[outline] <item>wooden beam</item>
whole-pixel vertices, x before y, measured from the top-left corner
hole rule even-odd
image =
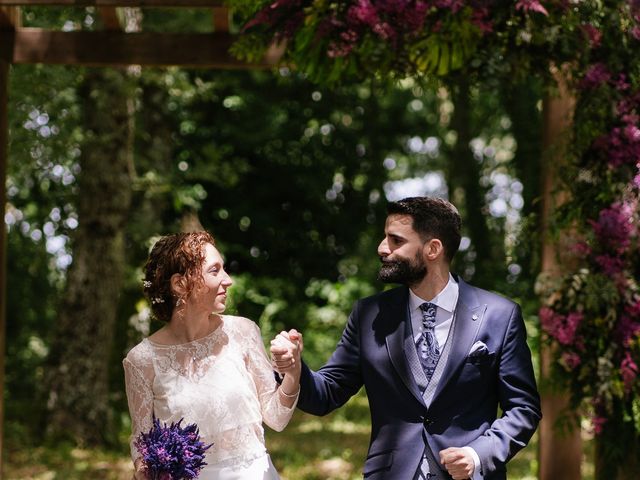
[[[233,36],[225,32],[178,34],[148,33],[149,32],[131,33],[96,31],[92,32],[65,32],[28,28],[24,28],[11,32],[0,32],[0,59],[16,64],[52,64],[98,66],[118,66],[131,65],[154,66],[168,66],[173,65],[191,67],[236,69],[268,68],[277,64],[282,53],[282,49],[271,49],[261,63],[248,64],[233,57],[228,51],[234,40]]]
[[[558,83],[558,90],[555,94],[547,93],[543,101],[543,132],[542,187],[541,220],[543,227],[541,265],[541,273],[548,278],[559,278],[567,265],[567,252],[571,251],[567,231],[563,232],[559,240],[553,239],[549,232],[553,212],[567,200],[567,192],[560,189],[560,173],[566,164],[568,144],[575,106],[575,99],[568,88],[565,76],[556,69],[551,69]],[[568,392],[550,389],[551,366],[556,354],[547,346],[542,344],[540,349],[542,390],[541,395],[541,405],[543,416],[539,428],[539,480],[581,480],[582,445],[580,427],[570,432],[558,432],[556,422],[570,409]]]
[[[117,11],[116,7],[98,7],[97,9],[100,16],[102,22],[106,31],[124,31],[119,17]]]
[[[6,207],[6,181],[8,157],[8,98],[9,64],[0,59],[0,203],[2,207],[2,227],[0,233],[0,478],[3,478],[3,458],[2,453],[4,445],[4,399],[5,361],[6,310],[7,272],[7,264],[6,260],[7,240],[6,226],[4,222],[4,214]]]
[[[79,7],[96,6],[120,7],[204,7],[202,8],[221,6],[224,0],[0,0],[0,6],[75,6]]]
[[[229,11],[227,7],[213,7],[213,24],[215,32],[229,32]]]
[[[0,30],[11,30],[21,26],[21,15],[19,7],[4,7],[0,6]]]

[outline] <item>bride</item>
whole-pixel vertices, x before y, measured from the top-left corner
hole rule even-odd
[[[207,232],[173,234],[163,237],[153,246],[145,268],[144,291],[150,302],[153,315],[167,324],[130,350],[123,362],[128,403],[132,421],[131,451],[135,469],[134,480],[146,480],[145,466],[133,443],[141,432],[148,432],[152,426],[153,415],[166,424],[184,419],[184,424],[197,423],[204,444],[213,444],[204,457],[207,465],[200,473],[199,480],[273,480],[279,478],[266,450],[262,422],[280,432],[289,422],[298,399],[300,371],[300,348],[294,348],[285,365],[279,364],[280,370],[288,372],[279,386],[276,381],[257,325],[246,318],[224,315],[227,291],[233,282],[224,269],[223,260],[215,245],[213,237]]]

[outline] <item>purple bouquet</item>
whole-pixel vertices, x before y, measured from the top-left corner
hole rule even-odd
[[[190,424],[181,428],[182,419],[169,425],[165,423],[161,426],[160,422],[154,415],[153,426],[148,433],[142,432],[135,441],[134,444],[143,459],[150,480],[188,480],[197,478],[200,471],[206,464],[204,460],[205,453],[212,445],[205,445],[200,439],[199,430],[196,424]]]

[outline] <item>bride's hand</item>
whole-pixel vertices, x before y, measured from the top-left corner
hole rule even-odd
[[[140,458],[139,457],[134,464],[134,468],[135,468],[132,480],[148,480],[149,477],[147,476],[146,472],[147,472],[146,468]]]
[[[275,339],[271,341],[271,348],[272,362],[274,367],[280,374],[291,373],[296,373],[300,371],[301,365],[301,355],[303,348],[303,343],[302,334],[293,329],[288,332],[283,331],[277,335]]]

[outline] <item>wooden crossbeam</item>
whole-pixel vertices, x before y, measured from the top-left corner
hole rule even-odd
[[[269,68],[277,64],[282,53],[282,49],[273,49],[269,51],[262,62],[255,64],[248,64],[234,58],[228,51],[234,39],[232,35],[226,32],[176,34],[152,33],[143,32],[132,33],[97,31],[93,32],[66,32],[29,28],[23,28],[12,31],[0,32],[0,59],[12,64],[54,64],[96,66],[117,66],[132,65],[155,66],[177,66],[231,69]]]
[[[210,7],[222,6],[224,0],[0,0],[0,6],[76,6],[80,7],[93,6],[118,7]]]
[[[0,30],[5,30],[9,29],[11,30],[21,25],[21,19],[20,8],[16,7],[6,7],[0,6]]]

